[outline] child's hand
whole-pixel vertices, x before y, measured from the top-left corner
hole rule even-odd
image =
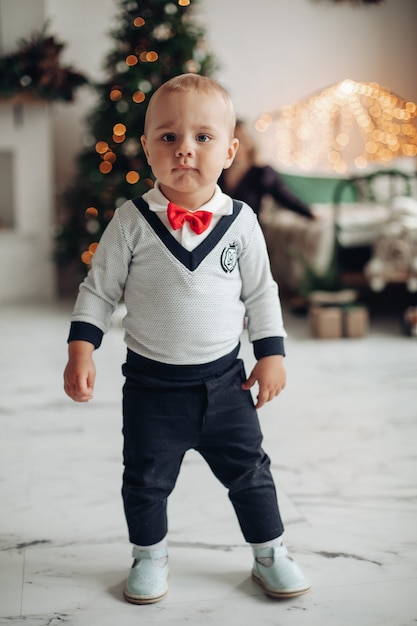
[[[259,410],[266,402],[270,401],[278,395],[284,388],[286,384],[286,373],[283,361],[283,356],[279,355],[275,355],[262,358],[257,362],[249,377],[242,385],[242,389],[249,390],[258,381],[259,390],[255,407]]]
[[[68,396],[77,402],[86,402],[92,399],[96,374],[96,370],[92,355],[94,348],[92,344],[82,341],[74,341],[69,344],[69,357],[67,365],[64,372],[64,390]]]

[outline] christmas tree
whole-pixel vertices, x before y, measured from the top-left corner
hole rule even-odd
[[[77,281],[85,274],[103,231],[113,216],[115,208],[128,199],[141,195],[153,185],[152,174],[144,156],[140,142],[147,104],[152,94],[162,83],[176,75],[188,72],[210,75],[215,69],[214,59],[206,50],[203,28],[195,23],[190,0],[119,0],[118,24],[112,32],[115,42],[114,50],[108,54],[104,66],[108,80],[95,86],[98,96],[98,106],[88,117],[89,134],[88,145],[78,157],[75,181],[67,191],[64,198],[66,208],[56,240],[56,259],[59,267],[69,266]]]

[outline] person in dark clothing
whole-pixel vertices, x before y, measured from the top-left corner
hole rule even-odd
[[[278,204],[309,219],[316,219],[309,206],[289,190],[279,173],[269,165],[259,165],[256,161],[256,148],[253,140],[243,121],[237,119],[235,130],[235,135],[239,140],[239,148],[236,154],[235,159],[231,167],[223,171],[219,181],[219,185],[223,191],[236,199],[243,201],[250,205],[259,217],[263,198],[269,194]]]

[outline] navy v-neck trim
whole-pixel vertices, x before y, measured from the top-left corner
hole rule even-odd
[[[242,203],[233,199],[233,213],[222,217],[210,233],[194,250],[190,251],[186,250],[172,235],[165,226],[155,212],[150,210],[147,202],[141,197],[137,197],[132,201],[160,239],[171,253],[186,267],[191,271],[194,271],[218,243],[239,214],[242,208]]]

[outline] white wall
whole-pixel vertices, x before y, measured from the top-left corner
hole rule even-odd
[[[50,21],[49,31],[66,44],[61,56],[62,62],[82,72],[95,81],[105,78],[102,66],[106,53],[113,49],[114,41],[109,34],[118,3],[114,0],[44,0],[47,14]],[[93,107],[95,100],[94,92],[87,86],[76,91],[75,103],[58,103],[54,105],[54,137],[56,193],[58,196],[75,174],[74,157],[82,147],[82,137],[86,128],[85,116]]]
[[[231,92],[239,116],[252,120],[265,111],[275,110],[345,78],[369,82],[375,81],[389,88],[402,98],[417,101],[417,73],[415,67],[417,56],[417,0],[384,0],[378,5],[364,5],[336,3],[329,0],[201,0],[197,5],[197,14],[206,28],[208,43],[220,63],[217,77]],[[117,10],[117,0],[45,0],[46,11],[51,20],[51,30],[67,43],[62,59],[96,79],[102,76],[102,60],[114,43],[108,33]],[[73,157],[82,145],[84,115],[92,105],[92,94],[85,88],[78,92],[75,104],[55,106],[55,143],[57,192],[66,186],[74,172]]]
[[[22,38],[26,38],[33,30],[41,30],[45,20],[44,5],[44,0],[4,0],[0,0],[0,53],[3,55],[13,52],[16,46],[16,42]]]
[[[53,217],[52,191],[54,186],[52,144],[52,125],[49,105],[42,103],[27,105],[20,108],[8,101],[2,101],[0,108],[0,152],[2,156],[2,169],[0,173],[0,187],[2,198],[0,209],[0,302],[23,300],[49,300],[54,296],[55,284],[51,237]],[[42,28],[45,18],[43,0],[0,0],[0,50],[3,55],[13,51],[16,41],[27,37],[34,31]]]
[[[297,101],[316,91],[347,78],[359,81],[378,82],[404,98],[417,100],[417,74],[415,70],[417,55],[417,0],[384,0],[378,5],[336,4],[328,0],[231,0],[204,0],[201,6],[211,46],[218,54],[222,63],[221,79],[232,93],[239,113],[245,117],[255,117],[264,110],[279,109],[285,104]]]

